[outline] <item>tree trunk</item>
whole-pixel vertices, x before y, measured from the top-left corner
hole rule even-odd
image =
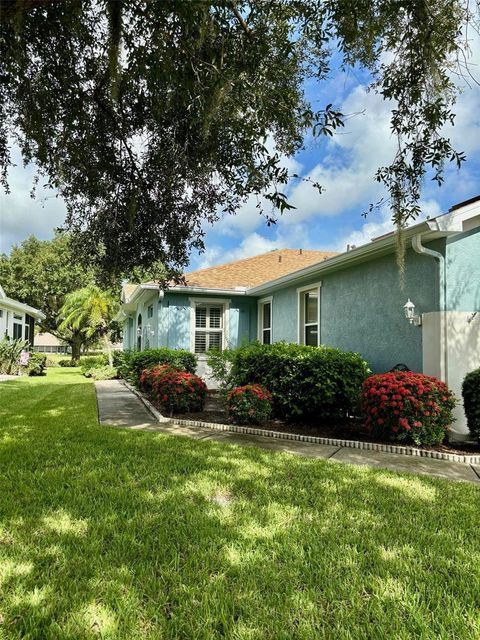
[[[82,342],[80,336],[77,336],[72,339],[71,343],[72,351],[72,362],[78,363],[78,362],[80,358]]]

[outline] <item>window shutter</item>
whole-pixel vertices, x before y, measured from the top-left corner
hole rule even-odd
[[[195,334],[195,353],[205,353],[207,349],[207,334],[204,332],[197,331]]]
[[[195,310],[195,326],[201,328],[206,328],[207,308],[205,307],[197,306]]]
[[[209,309],[210,325],[209,323],[210,328],[214,328],[217,329],[221,328],[221,308],[219,307],[210,307]]]
[[[220,332],[216,332],[214,333],[210,333],[209,336],[209,349],[221,350],[222,348],[222,333]]]

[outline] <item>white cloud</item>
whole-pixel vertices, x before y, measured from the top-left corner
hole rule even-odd
[[[309,181],[292,180],[285,190],[291,203],[296,207],[279,218],[279,226],[293,227],[313,217],[322,216],[335,216],[376,199],[381,194],[381,187],[374,179],[375,170],[383,164],[388,163],[393,155],[395,142],[390,133],[390,113],[388,104],[361,85],[357,85],[339,107],[342,112],[350,115],[345,128],[338,132],[332,139],[312,142],[318,146],[318,156],[323,159],[309,170],[305,169],[296,160],[284,159],[290,171],[321,184],[323,189],[320,195]],[[224,235],[251,234],[266,222],[259,212],[256,198],[251,197],[235,216],[227,216],[215,225],[216,231]],[[262,199],[261,203],[267,212],[270,204]]]
[[[0,252],[8,252],[12,244],[20,242],[27,237],[32,234],[41,239],[47,239],[52,237],[54,228],[63,224],[66,214],[65,204],[61,198],[57,198],[54,191],[45,189],[39,184],[34,200],[30,196],[33,182],[34,170],[31,165],[25,168],[19,159],[19,155],[16,151],[13,158],[18,164],[9,170],[9,183],[11,194],[0,193]]]
[[[361,84],[356,84],[339,107],[342,112],[351,116],[347,119],[345,128],[340,130],[329,140],[315,141],[321,161],[311,168],[296,167],[292,171],[321,184],[323,189],[320,195],[309,182],[291,181],[286,190],[290,201],[296,208],[279,218],[279,226],[295,226],[312,218],[336,216],[355,209],[361,213],[368,203],[376,201],[385,193],[382,185],[375,181],[374,176],[378,167],[390,164],[395,154],[396,139],[390,132],[391,105],[378,95]],[[480,86],[471,81],[459,95],[454,110],[457,115],[454,126],[445,126],[444,133],[450,137],[455,148],[467,153],[467,163],[458,174],[454,166],[446,165],[446,176],[451,184],[452,202],[471,196],[479,188],[474,186],[479,175],[473,175],[469,168],[468,159],[474,160],[480,149]],[[256,201],[250,199],[234,218],[228,217],[221,222],[217,230],[228,235],[239,233],[251,233],[265,223],[255,207]],[[472,54],[469,63],[474,73],[480,74],[480,39],[477,35],[470,43]],[[434,190],[427,181],[424,190],[425,201],[432,197]]]
[[[375,172],[378,167],[389,162],[394,152],[395,141],[390,134],[390,116],[389,105],[372,92],[368,92],[364,86],[359,85],[353,89],[340,108],[343,113],[351,115],[344,128],[332,138],[327,147],[328,155],[307,174],[321,184],[324,190],[320,195],[308,183],[304,182],[292,188],[289,195],[292,203],[298,208],[289,214],[283,222],[292,225],[315,216],[334,216],[357,207],[364,207],[366,202],[374,201],[381,193],[381,188],[374,179]]]
[[[334,244],[334,250],[341,252],[346,250],[347,245],[351,245],[360,246],[368,243],[373,239],[390,232],[394,230],[394,225],[391,219],[391,213],[389,209],[385,209],[375,217],[375,221],[369,221],[363,224],[361,228],[357,230],[353,230],[341,236]],[[437,201],[431,199],[420,202],[421,212],[421,216],[414,222],[416,223],[427,218],[432,218],[444,213]]]

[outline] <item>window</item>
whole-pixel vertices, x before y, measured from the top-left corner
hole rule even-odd
[[[320,318],[320,288],[321,284],[317,284],[310,287],[305,287],[298,289],[299,303],[299,343],[311,346],[319,346],[320,342],[319,320]]]
[[[154,308],[153,305],[150,305],[147,310],[147,317],[150,318],[148,319],[153,318],[153,312]]]
[[[13,340],[22,339],[22,324],[15,322],[13,324]]]
[[[258,339],[263,344],[272,344],[272,297],[258,301],[259,324],[258,329]]]
[[[29,324],[25,324],[25,340],[29,340],[30,331],[30,327]]]
[[[194,349],[194,353],[205,353],[212,349],[222,350],[223,344],[223,305],[207,305],[197,304],[195,307],[195,326]]]

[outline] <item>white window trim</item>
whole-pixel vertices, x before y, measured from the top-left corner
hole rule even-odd
[[[302,320],[302,294],[316,289],[318,294],[317,317],[317,324],[318,328],[317,337],[317,346],[320,346],[321,342],[320,320],[321,316],[321,299],[320,295],[321,293],[322,281],[321,281],[297,288],[297,344],[305,344],[304,337],[303,339],[305,325]]]
[[[20,326],[21,330],[21,335],[19,339],[24,341],[25,337],[25,313],[20,313],[17,311],[12,312],[12,318],[11,333],[13,340],[14,338],[15,325]]]
[[[273,343],[273,296],[269,296],[258,300],[257,303],[257,337],[259,342],[263,344],[263,306],[266,304],[270,304],[271,313],[270,322],[270,343]]]
[[[196,330],[195,321],[195,310],[197,305],[215,305],[223,307],[223,313],[222,346],[222,350],[227,349],[229,334],[229,315],[231,299],[213,298],[189,298],[190,306],[190,351],[195,354],[195,334]],[[197,356],[201,357],[205,354],[197,354]]]

